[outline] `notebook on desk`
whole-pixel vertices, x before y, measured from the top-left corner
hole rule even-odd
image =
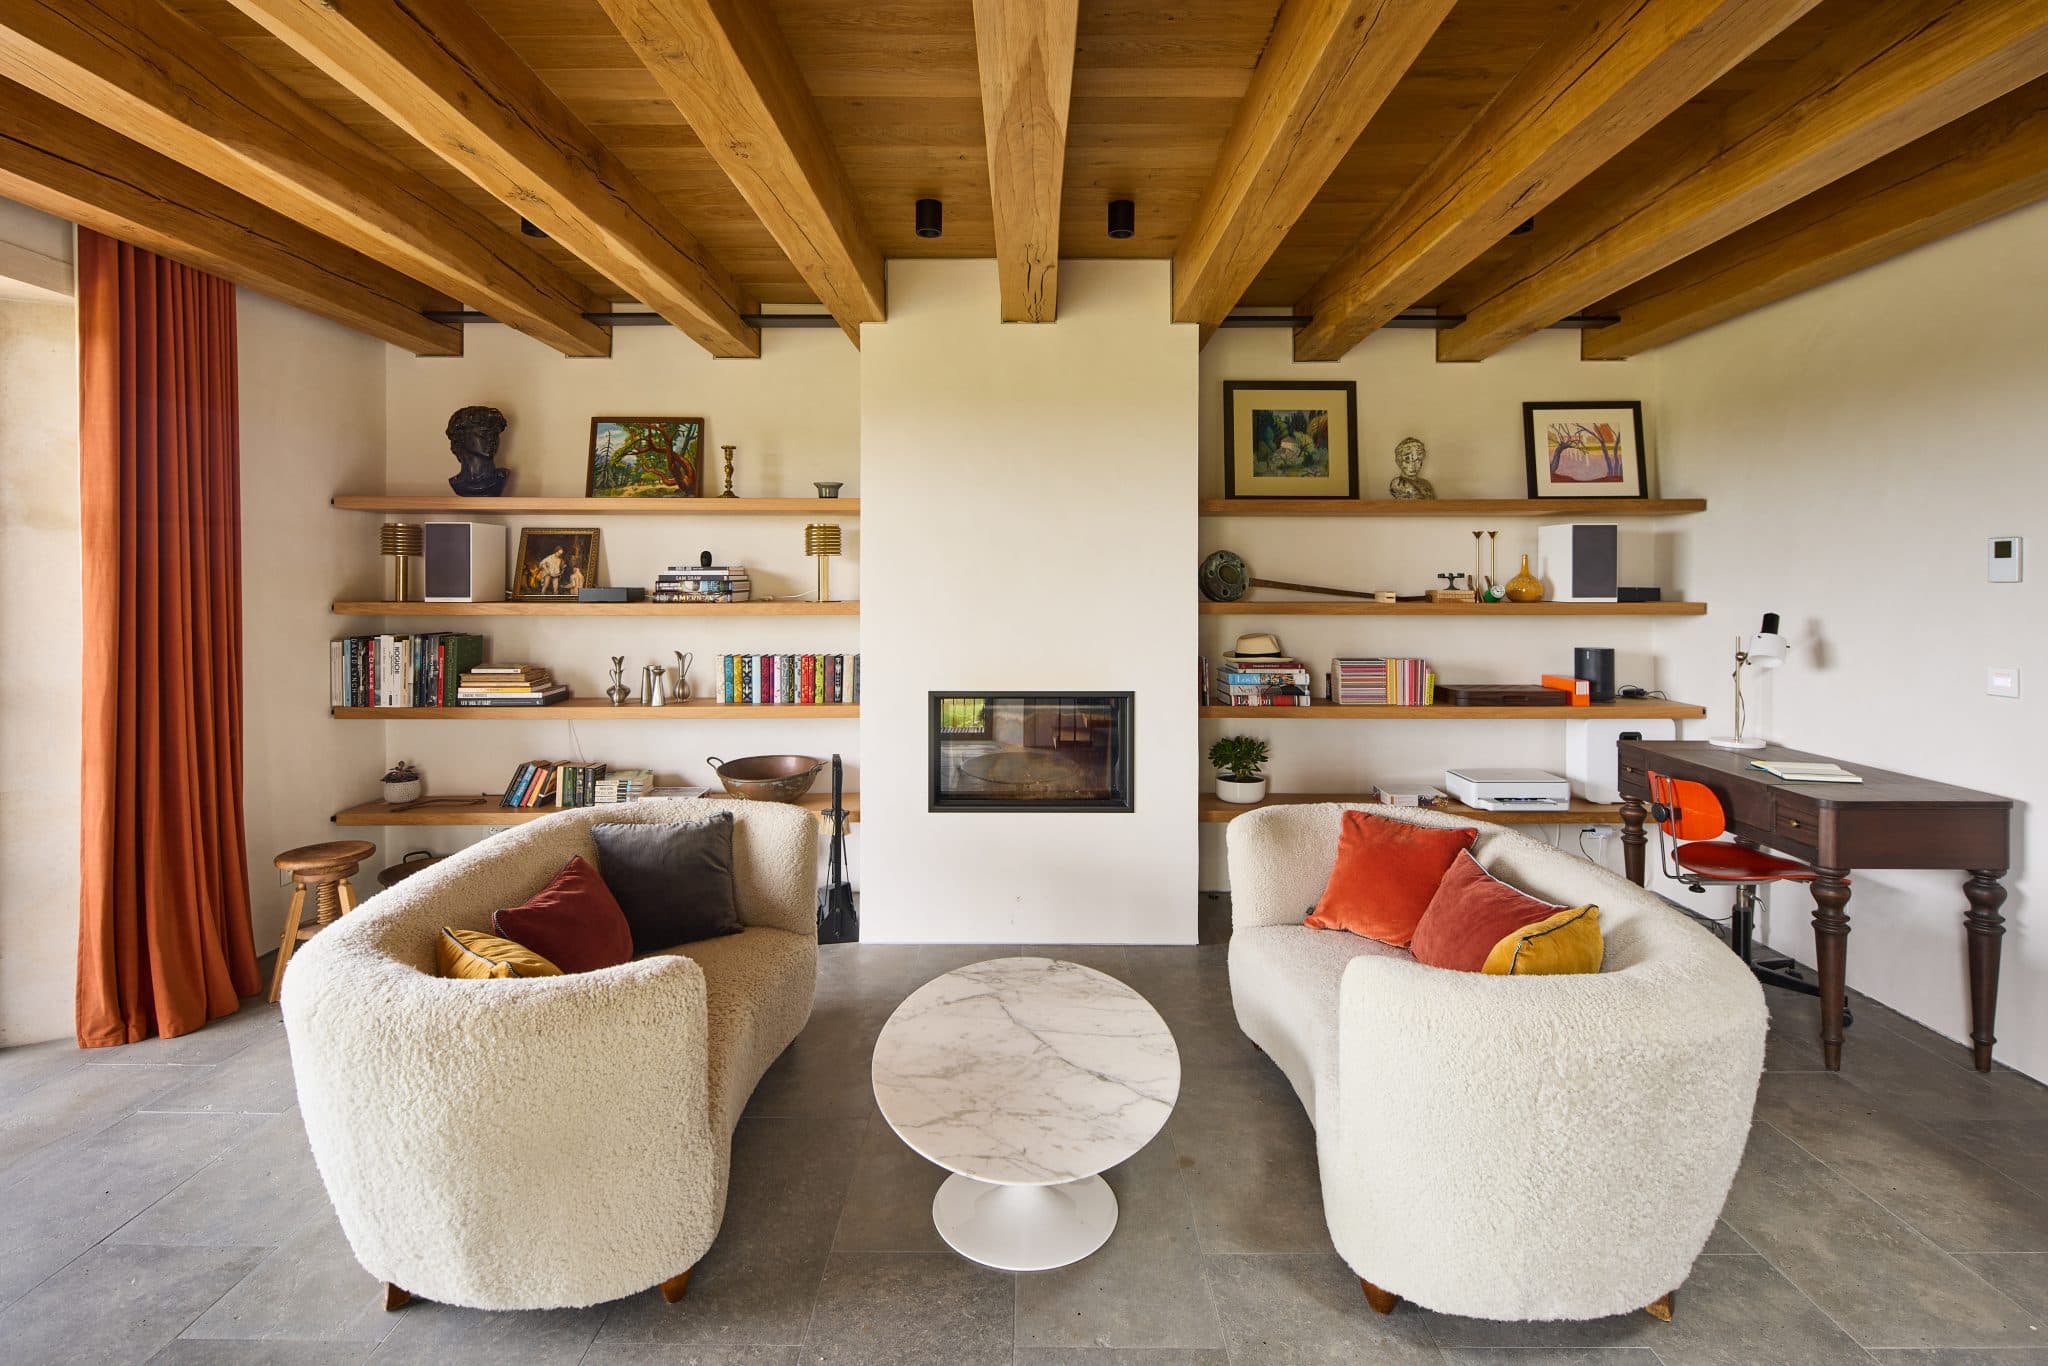
[[[1750,766],[1787,782],[1814,783],[1861,783],[1863,778],[1835,763],[1817,763],[1762,760],[1752,760]]]

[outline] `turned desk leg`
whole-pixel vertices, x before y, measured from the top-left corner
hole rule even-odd
[[[2001,942],[2005,927],[2000,911],[2007,894],[2001,882],[2005,869],[1972,869],[1964,890],[1970,908],[1965,912],[1972,1011],[1972,1035],[1975,1069],[1985,1073],[1991,1071]]]
[[[1645,855],[1647,840],[1645,825],[1646,810],[1641,801],[1632,797],[1624,800],[1620,809],[1625,874],[1629,880],[1641,887],[1645,881]]]
[[[1850,897],[1847,870],[1821,868],[1811,890],[1816,904],[1813,920],[1818,975],[1823,1059],[1826,1069],[1839,1071],[1845,1006],[1846,948],[1850,925],[1845,909]]]

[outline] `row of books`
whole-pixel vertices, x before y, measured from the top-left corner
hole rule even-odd
[[[606,764],[569,761],[536,760],[521,763],[505,791],[501,803],[506,808],[572,807],[598,805],[597,789],[603,785],[607,772]]]
[[[1402,657],[1333,658],[1329,677],[1330,697],[1338,705],[1368,706],[1373,705],[1419,706],[1433,705],[1436,676],[1425,659]]]
[[[550,670],[541,666],[526,664],[493,664],[478,666],[461,674],[454,705],[468,707],[544,706],[568,698],[570,689],[554,680]]]
[[[1209,690],[1211,704],[1237,707],[1290,706],[1305,707],[1312,704],[1311,675],[1305,666],[1295,659],[1279,656],[1260,660],[1225,659],[1216,666]]]
[[[721,656],[719,701],[726,704],[801,705],[833,704],[860,701],[860,654],[753,654]]]
[[[430,707],[455,705],[462,675],[482,664],[485,652],[484,636],[465,633],[428,633],[411,635],[352,636],[330,641],[330,705],[337,707]]]
[[[703,602],[736,603],[751,601],[751,579],[744,566],[693,566],[671,566],[657,575],[650,600],[657,603]]]

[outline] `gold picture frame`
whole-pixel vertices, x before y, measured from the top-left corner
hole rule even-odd
[[[512,598],[520,602],[575,602],[582,588],[599,586],[600,529],[586,528],[522,528],[512,584]]]

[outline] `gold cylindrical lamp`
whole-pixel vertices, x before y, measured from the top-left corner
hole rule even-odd
[[[817,602],[830,602],[828,578],[829,557],[840,554],[842,545],[841,527],[837,524],[807,524],[805,530],[806,554],[817,558]]]
[[[411,560],[423,554],[423,531],[421,525],[390,522],[382,525],[380,533],[380,553],[394,560],[393,595],[387,601],[402,602],[411,600],[412,579]]]

